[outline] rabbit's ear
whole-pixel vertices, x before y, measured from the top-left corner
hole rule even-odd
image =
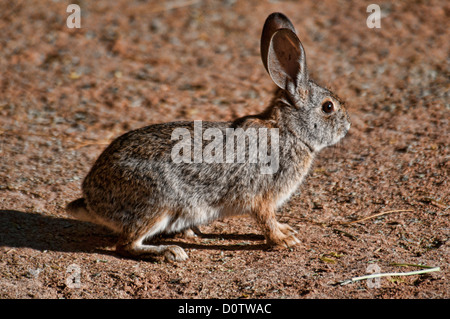
[[[308,80],[308,75],[306,67],[306,61],[304,49],[300,41],[294,32],[290,29],[283,28],[277,31],[273,34],[269,44],[267,62],[268,60],[267,69],[272,79],[279,87],[288,91],[294,95],[299,87],[306,87]]]
[[[268,53],[270,42],[274,33],[279,30],[285,28],[289,29],[293,32],[296,33],[293,25],[289,19],[285,15],[281,13],[276,12],[269,15],[266,20],[262,31],[260,47],[261,57],[265,68],[269,73],[268,66]]]

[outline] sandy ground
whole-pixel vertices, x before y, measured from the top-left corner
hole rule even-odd
[[[368,1],[167,1],[76,1],[82,9],[81,29],[67,29],[67,1],[27,1],[1,2],[0,16],[0,298],[431,298],[449,298],[449,262],[450,206],[449,185],[450,7],[448,1],[384,1],[379,3],[382,11],[381,29],[369,29],[366,24]],[[200,228],[205,236],[192,239],[162,239],[181,245],[191,257],[185,262],[168,263],[161,259],[146,261],[123,259],[113,251],[118,236],[105,229],[68,218],[63,209],[68,202],[79,197],[81,182],[96,158],[113,138],[129,130],[155,123],[179,120],[228,120],[263,110],[270,101],[274,86],[263,67],[259,55],[259,36],[265,19],[272,11],[281,11],[291,17],[306,51],[311,76],[319,83],[328,87],[346,101],[352,122],[352,129],[342,142],[321,152],[304,184],[279,212],[279,220],[290,225],[299,232],[300,246],[289,250],[268,249],[255,223],[247,218],[218,221]],[[383,277],[379,282],[364,280],[345,285],[339,282],[369,273],[371,266],[382,272],[406,272],[424,269],[416,266],[401,266],[397,264],[422,265],[440,267],[440,271],[420,275]]]

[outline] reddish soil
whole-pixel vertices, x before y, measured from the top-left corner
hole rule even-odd
[[[78,1],[82,12],[80,29],[67,29],[67,1],[27,1],[0,3],[0,298],[430,298],[449,298],[450,192],[449,182],[450,56],[450,7],[448,1],[384,1],[379,3],[382,11],[381,29],[369,29],[366,24],[368,3],[351,1],[170,1],[163,4],[159,1]],[[113,138],[129,130],[155,123],[179,120],[226,120],[260,111],[269,103],[274,87],[259,58],[259,36],[265,19],[272,11],[282,11],[291,18],[304,45],[312,78],[331,89],[347,103],[352,123],[350,131],[340,145],[322,150],[304,184],[279,213],[279,220],[298,230],[301,246],[288,250],[268,249],[254,222],[247,218],[218,221],[200,228],[206,236],[193,239],[165,238],[160,240],[174,242],[184,247],[190,257],[186,262],[168,263],[159,258],[149,261],[124,259],[114,253],[116,235],[100,227],[70,219],[63,210],[66,203],[79,197],[82,180],[99,154]],[[365,280],[340,286],[341,281],[367,274],[368,265],[377,265],[381,272],[407,272],[422,269],[415,266],[399,266],[393,264],[410,264],[440,267],[440,271],[420,275],[383,277],[376,288]],[[79,286],[67,280],[79,276]]]

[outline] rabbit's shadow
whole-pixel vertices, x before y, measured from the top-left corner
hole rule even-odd
[[[256,234],[211,234],[202,232],[201,234],[198,234],[196,239],[187,239],[183,241],[174,240],[172,236],[163,236],[157,240],[157,244],[170,245],[177,245],[183,248],[189,249],[208,250],[224,250],[228,251],[247,250],[265,250],[271,247],[264,242],[264,236]],[[222,241],[240,241],[240,243],[235,244],[223,243],[219,243]],[[258,244],[250,244],[249,241],[263,241]],[[199,244],[198,241],[202,241]]]
[[[104,254],[113,254],[104,248],[114,246],[117,239],[117,236],[107,229],[88,223],[66,218],[49,216],[38,213],[25,212],[14,210],[0,210],[0,247],[30,248],[42,251],[81,252],[98,252]]]
[[[79,252],[98,253],[117,256],[113,248],[118,238],[118,235],[102,227],[88,223],[66,218],[49,216],[38,213],[30,213],[14,210],[0,210],[0,247],[30,248],[42,251]],[[260,244],[249,244],[248,241],[263,240],[264,236],[253,234],[208,234],[202,233],[200,238],[208,242],[204,244],[190,241],[164,237],[156,240],[157,243],[178,245],[184,248],[191,249],[222,250],[261,250],[267,248],[263,242]],[[216,244],[221,240],[236,240],[245,241],[245,243],[233,244],[226,243],[220,244]]]

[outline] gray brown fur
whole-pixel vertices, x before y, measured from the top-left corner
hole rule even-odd
[[[158,233],[180,232],[227,216],[247,214],[253,216],[260,226],[269,244],[289,247],[299,243],[292,228],[276,221],[275,214],[277,208],[284,203],[300,184],[312,165],[315,154],[324,147],[335,143],[345,135],[351,126],[344,105],[329,91],[319,86],[308,78],[304,51],[289,20],[283,14],[275,13],[267,18],[265,29],[271,32],[262,34],[263,47],[271,48],[269,53],[262,54],[265,66],[275,83],[280,87],[266,110],[260,114],[243,117],[231,122],[202,122],[203,129],[218,128],[225,134],[225,128],[279,128],[279,167],[275,174],[261,174],[261,163],[173,163],[171,156],[172,147],[179,141],[171,141],[171,135],[174,129],[183,127],[189,130],[193,137],[193,122],[175,122],[152,125],[129,132],[119,137],[110,144],[99,157],[86,177],[82,185],[83,197],[68,204],[67,211],[80,219],[104,225],[118,232],[120,236],[116,249],[120,254],[141,258],[147,254],[163,254],[170,260],[184,260],[188,256],[179,246],[160,246],[143,244],[144,239],[149,240]],[[298,60],[298,68],[294,67],[292,61],[273,61],[287,58],[276,54],[286,45],[285,36],[298,47],[286,49],[300,55],[292,57]],[[336,108],[332,114],[325,114],[321,109],[323,102],[330,100]],[[288,28],[279,33],[276,21],[286,21],[282,26]]]

